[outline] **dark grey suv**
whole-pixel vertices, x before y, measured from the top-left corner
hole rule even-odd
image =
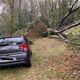
[[[24,64],[24,66],[29,67],[31,67],[31,57],[32,51],[31,51],[28,43],[28,39],[24,36],[20,36],[16,37],[6,37],[0,38],[0,66],[14,65],[19,64]]]

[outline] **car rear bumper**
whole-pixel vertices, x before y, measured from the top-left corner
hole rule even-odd
[[[1,62],[0,67],[7,66],[12,66],[21,64],[25,64],[27,62],[23,61],[16,61],[18,62],[14,62],[2,63]]]
[[[0,66],[8,66],[12,65],[25,64],[26,63],[27,53],[24,53],[20,54],[16,54],[5,56],[7,55],[3,56],[0,56]],[[15,60],[2,60],[3,57],[4,59],[7,58],[7,59],[10,58],[15,58]]]

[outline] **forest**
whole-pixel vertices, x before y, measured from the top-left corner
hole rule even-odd
[[[4,80],[8,79],[13,80],[22,80],[80,80],[80,0],[0,0],[0,37],[8,36],[10,37],[19,35],[25,35],[31,40],[33,44],[31,46],[33,54],[32,62],[33,66],[32,66],[31,70],[29,70],[25,68],[23,69],[22,67],[13,69],[14,70],[8,69],[0,70],[0,80]],[[6,76],[3,78],[4,74]],[[21,79],[19,77],[21,74]],[[22,72],[20,71],[21,69],[22,71]],[[7,72],[7,76],[6,74]]]

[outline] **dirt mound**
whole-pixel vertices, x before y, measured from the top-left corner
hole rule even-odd
[[[39,38],[40,37],[40,33],[46,31],[47,30],[44,23],[42,21],[38,20],[38,22],[37,20],[35,26],[32,27],[28,32],[28,37],[31,38]]]

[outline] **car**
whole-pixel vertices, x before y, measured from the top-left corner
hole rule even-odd
[[[17,36],[15,37],[6,37],[0,38],[0,67],[3,66],[9,66],[21,64],[24,64],[24,66],[29,67],[31,67],[31,58],[32,52],[30,46],[28,42],[28,39],[24,36]]]

